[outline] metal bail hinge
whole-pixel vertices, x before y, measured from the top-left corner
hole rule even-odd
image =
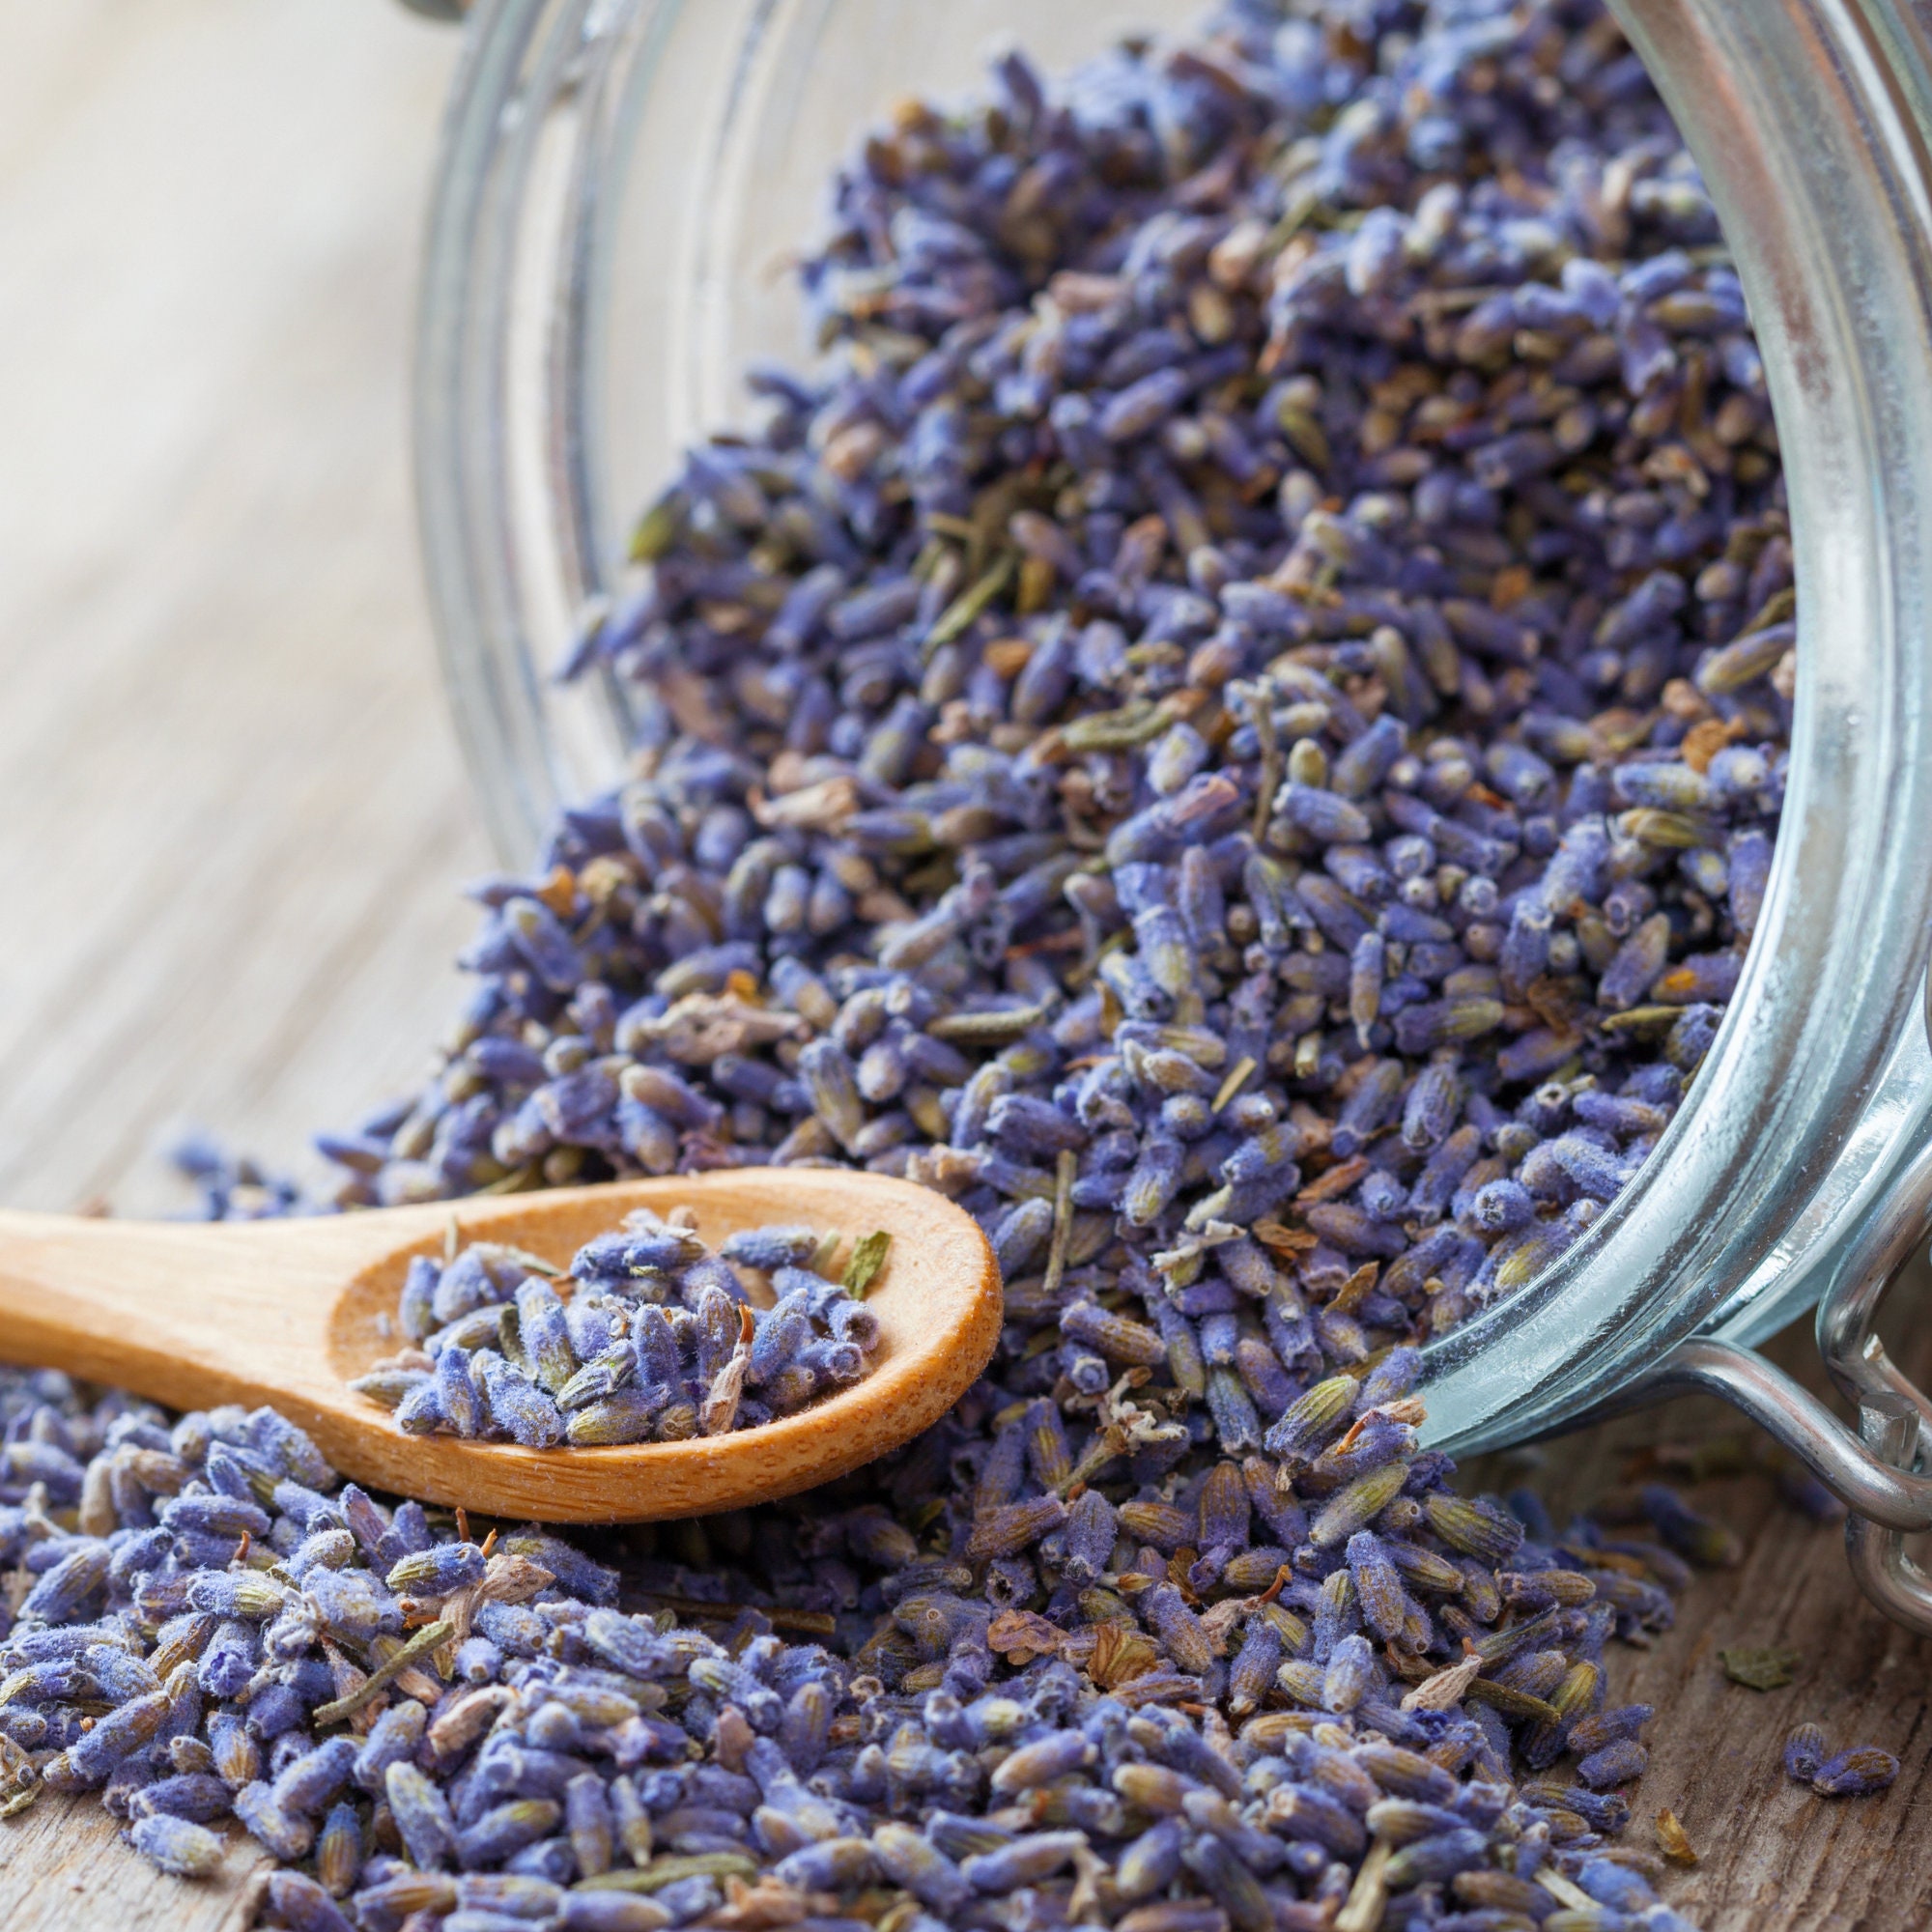
[[[1869,1599],[1889,1617],[1920,1633],[1932,1633],[1932,1577],[1906,1554],[1904,1530],[1884,1526],[1854,1512],[1846,1525],[1847,1555],[1853,1574]],[[1861,1404],[1861,1431],[1865,1446],[1889,1466],[1916,1474],[1921,1435],[1921,1417],[1918,1406],[1900,1396],[1885,1404],[1869,1401]]]

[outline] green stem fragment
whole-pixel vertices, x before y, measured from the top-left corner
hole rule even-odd
[[[758,1869],[753,1860],[742,1853],[719,1852],[658,1858],[642,1869],[616,1869],[579,1882],[572,1889],[579,1891],[651,1892],[681,1880],[699,1876],[751,1878]]]
[[[561,1278],[568,1272],[565,1268],[523,1248],[507,1244],[497,1244],[505,1259],[538,1275],[553,1279]]]
[[[952,1013],[936,1018],[925,1029],[930,1037],[944,1041],[982,1044],[1002,1043],[1021,1037],[1048,1016],[1053,1007],[1049,1000],[1026,1007]]]
[[[1257,1069],[1257,1063],[1251,1056],[1243,1056],[1228,1073],[1211,1103],[1210,1111],[1218,1115],[1236,1096]]]
[[[1258,841],[1264,836],[1272,814],[1274,798],[1281,784],[1284,764],[1273,714],[1271,689],[1264,683],[1247,687],[1245,693],[1250,718],[1255,727],[1262,751],[1262,759],[1252,831]]]
[[[1009,552],[982,573],[940,614],[924,641],[923,655],[929,657],[932,652],[961,636],[967,629],[1008,586],[1016,569],[1014,556]]]
[[[397,1676],[456,1634],[455,1624],[440,1620],[417,1631],[388,1660],[378,1667],[360,1686],[343,1697],[314,1709],[311,1721],[318,1726],[341,1721],[355,1715],[381,1694]]]
[[[1058,1156],[1055,1180],[1054,1214],[1049,1251],[1041,1292],[1042,1298],[1051,1297],[1058,1289],[1064,1275],[1072,1224],[1072,1188],[1077,1173],[1077,1157],[1071,1150],[1062,1150]]]
[[[642,1592],[646,1600],[689,1620],[731,1623],[751,1609],[770,1623],[774,1630],[787,1631],[813,1637],[828,1637],[836,1634],[836,1621],[827,1613],[794,1609],[772,1605],[750,1605],[729,1602],[719,1603],[652,1591]]]

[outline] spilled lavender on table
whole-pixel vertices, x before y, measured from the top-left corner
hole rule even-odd
[[[620,1572],[537,1526],[489,1530],[342,1483],[300,1431],[270,1409],[223,1408],[176,1418],[118,1393],[88,1403],[57,1373],[0,1371],[6,1442],[0,1527],[17,1580],[0,1657],[0,1816],[54,1792],[98,1790],[142,1854],[184,1878],[220,1870],[231,1817],[275,1861],[266,1903],[295,1932],[652,1931],[670,1924],[1017,1928],[1100,1921],[1133,1932],[1327,1932],[1338,1924],[1598,1932],[1681,1925],[1617,1847],[1651,1710],[1606,1700],[1606,1644],[1666,1626],[1685,1548],[1704,1553],[1715,1530],[1667,1491],[1645,1492],[1649,1532],[1619,1536],[1587,1520],[1557,1532],[1531,1496],[1460,1498],[1441,1455],[1415,1453],[1414,1351],[1396,1350],[1367,1376],[1326,1378],[1284,1413],[1276,1457],[1188,1456],[1187,1406],[1111,1396],[1093,1434],[1047,1400],[1010,1406],[989,1381],[893,1466],[784,1504],[650,1531]],[[1863,1752],[1813,1768],[1821,1789],[1875,1788]],[[1180,1453],[1179,1485],[1108,1480]]]
[[[1808,1722],[1792,1730],[1783,1748],[1782,1763],[1788,1776],[1825,1796],[1869,1796],[1886,1790],[1895,1781],[1901,1766],[1897,1757],[1875,1746],[1857,1746],[1833,1753],[1820,1725]]]
[[[948,1419],[897,1457],[805,1499],[635,1537],[620,1579],[561,1538],[471,1530],[341,1486],[272,1414],[166,1418],[113,1398],[91,1411],[44,1376],[9,1385],[7,1537],[20,1569],[0,1725],[15,1793],[100,1783],[151,1858],[204,1870],[231,1811],[280,1862],[270,1909],[298,1932],[777,1926],[1163,1932],[1603,1932],[1680,1925],[1618,1838],[1649,1712],[1607,1700],[1606,1644],[1666,1623],[1672,1591],[1726,1540],[1665,1490],[1645,1492],[1650,1534],[1548,1522],[1532,1499],[1456,1496],[1446,1458],[1418,1450],[1417,1345],[1525,1282],[1585,1232],[1662,1137],[1731,995],[1764,894],[1791,719],[1792,558],[1762,370],[1701,184],[1614,23],[1582,0],[1378,0],[1321,6],[1245,0],[1186,43],[1133,43],[1053,83],[1010,54],[973,106],[900,109],[838,180],[833,237],[803,270],[821,361],[754,375],[755,425],[695,450],[637,531],[639,582],[588,623],[573,669],[611,666],[639,719],[631,781],[565,817],[535,874],[486,883],[474,992],[427,1088],[329,1142],[346,1207],[745,1163],[856,1164],[923,1180],[980,1217],[1005,1270],[1008,1321],[993,1364]],[[220,1211],[276,1210],[281,1196],[216,1170]]]

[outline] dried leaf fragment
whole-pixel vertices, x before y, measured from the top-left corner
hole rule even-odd
[[[1792,1684],[1804,1654],[1794,1649],[1780,1646],[1729,1648],[1719,1652],[1719,1658],[1726,1674],[1732,1681],[1760,1691],[1772,1690]]]
[[[842,1286],[854,1298],[863,1299],[884,1267],[891,1242],[890,1232],[876,1230],[856,1241],[842,1277]]]
[[[1253,1225],[1251,1232],[1256,1239],[1276,1252],[1292,1255],[1310,1251],[1319,1244],[1319,1237],[1310,1230],[1290,1227],[1277,1221],[1262,1220]]]
[[[1695,1864],[1699,1858],[1681,1822],[1670,1808],[1664,1807],[1658,1812],[1655,1823],[1656,1835],[1663,1856],[1674,1862],[1685,1864]]]
[[[1111,1622],[1100,1625],[1095,1635],[1088,1671],[1094,1682],[1105,1690],[1113,1690],[1153,1669],[1159,1662],[1158,1649],[1150,1637],[1126,1625]]]
[[[1425,1710],[1445,1710],[1462,1701],[1470,1685],[1481,1672],[1483,1659],[1471,1656],[1427,1678],[1402,1698],[1400,1707],[1403,1711]]]
[[[987,1633],[987,1646],[1020,1667],[1037,1657],[1058,1656],[1066,1639],[1066,1633],[1037,1613],[1015,1609],[1003,1612],[992,1620]]]

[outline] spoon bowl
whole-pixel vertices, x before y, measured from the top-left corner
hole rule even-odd
[[[743,1169],[301,1219],[227,1224],[121,1222],[0,1212],[0,1358],[54,1367],[182,1407],[270,1404],[304,1429],[335,1468],[365,1485],[494,1516],[561,1522],[649,1520],[728,1510],[800,1492],[879,1458],[939,1420],[990,1359],[1002,1320],[998,1266],[980,1229],[962,1209],[923,1185],[845,1169]],[[348,1385],[402,1343],[393,1320],[411,1258],[442,1253],[453,1223],[457,1240],[506,1242],[564,1268],[577,1249],[639,1207],[661,1213],[688,1206],[709,1248],[736,1230],[789,1221],[854,1237],[880,1229],[892,1236],[885,1265],[866,1295],[881,1333],[866,1378],[794,1413],[755,1428],[682,1441],[548,1450],[402,1432],[391,1414]]]

